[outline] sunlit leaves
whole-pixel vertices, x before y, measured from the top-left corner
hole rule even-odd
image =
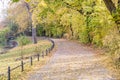
[[[26,2],[30,2],[32,0],[25,0]]]
[[[14,2],[18,2],[20,0],[11,0]]]
[[[8,19],[16,24],[17,24],[17,25],[19,29],[18,33],[19,32],[23,31],[28,27],[29,23],[28,25],[29,20],[29,16],[27,11],[25,7],[22,2],[17,2],[19,3],[15,3],[18,5],[13,4],[10,8],[9,6],[8,13]],[[14,6],[14,7],[13,8],[13,6]],[[22,12],[22,13],[21,14],[21,12]]]
[[[44,0],[42,0],[41,3],[42,6],[46,8],[47,6],[47,5]]]
[[[33,25],[36,26],[39,24],[41,24],[44,28],[46,30],[46,34],[47,34],[50,36],[54,36],[61,35],[64,31],[64,33],[68,33],[73,39],[78,39],[83,42],[86,43],[90,43],[98,45],[96,46],[101,46],[102,44],[102,38],[104,38],[107,33],[106,29],[107,30],[113,26],[110,24],[115,24],[112,22],[112,18],[104,5],[102,0],[38,0],[36,5],[35,0],[31,0],[34,3],[30,3],[35,6],[34,7],[32,11],[33,11],[32,15]],[[82,10],[82,15],[80,11],[80,10]],[[30,2],[30,0],[29,0],[26,2]],[[72,36],[71,34],[72,31],[73,34]],[[70,30],[72,29],[73,31]]]
[[[21,0],[12,0],[12,2],[19,2]],[[23,1],[29,2],[32,0],[25,0]]]

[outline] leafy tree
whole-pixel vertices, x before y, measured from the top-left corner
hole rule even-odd
[[[29,23],[31,23],[28,25],[32,27],[32,35],[33,43],[37,43],[36,32],[36,25],[33,25],[32,18],[32,14],[30,4],[30,0],[23,0],[23,3],[25,7],[27,12],[28,12],[29,19]],[[13,2],[18,2],[20,0],[13,0]]]
[[[26,30],[28,28],[29,20],[27,12],[25,9],[25,7],[23,3],[24,2],[20,2],[16,4],[13,4],[10,8],[9,6],[8,13],[8,17],[10,24],[11,27],[13,23],[14,24],[17,26],[18,26],[18,32],[22,32]],[[14,7],[13,8],[13,6],[14,6]],[[22,12],[22,13],[21,14],[21,12]],[[14,25],[13,24],[13,26],[14,26]]]

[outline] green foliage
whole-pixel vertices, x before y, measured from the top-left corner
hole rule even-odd
[[[11,0],[14,2],[18,2],[20,0]]]
[[[29,37],[23,36],[19,36],[17,39],[17,40],[19,44],[17,45],[22,46],[29,44],[30,43],[31,43],[30,39],[27,38]]]
[[[112,54],[115,53],[115,54],[119,54],[119,55],[118,58],[120,57],[120,53],[119,53],[120,49],[120,36],[117,32],[116,34],[116,30],[111,32],[113,33],[111,35],[111,33],[105,37],[103,43],[104,41],[104,46],[107,47]]]
[[[43,32],[44,30],[42,26],[38,25],[36,28],[37,32],[38,37],[39,36],[43,36],[44,35]]]
[[[34,55],[35,55],[36,51],[36,46],[38,48],[37,53],[40,53],[38,54],[42,55],[42,52],[51,47],[52,43],[50,41],[46,40],[42,40],[40,41],[36,44],[31,44],[24,46],[23,46],[22,50],[21,47],[17,47],[13,49],[12,49],[5,54],[1,55],[0,56],[0,66],[1,64],[0,72],[1,70],[0,74],[5,73],[6,73],[7,67],[10,66],[12,68],[16,67],[16,66],[20,65],[20,55],[21,51],[22,51],[25,59],[24,58],[24,62],[26,62],[30,60],[26,58]],[[11,77],[12,80],[17,80],[19,76],[20,77],[22,77],[17,75],[20,73],[23,75],[23,71],[22,74],[20,70],[18,67],[18,71],[16,68],[16,70],[12,72]],[[5,75],[1,75],[0,78],[0,80],[7,80],[7,78],[6,74]],[[26,66],[25,68],[29,67],[30,66]]]
[[[8,27],[9,27],[12,34],[16,34],[18,31],[18,25],[12,22],[9,22]]]
[[[20,32],[25,30],[28,26],[33,25],[33,27],[37,27],[37,35],[42,36],[44,33],[45,31],[45,35],[49,37],[65,37],[68,39],[73,39],[78,40],[83,43],[86,44],[92,44],[96,46],[97,47],[102,47],[108,50],[108,53],[112,55],[113,61],[120,69],[120,6],[116,3],[118,3],[118,0],[110,0],[115,4],[116,10],[112,15],[111,15],[107,9],[104,3],[105,0],[22,0],[28,3],[29,1],[30,8],[31,10],[27,12],[26,13],[26,8],[23,3],[20,6],[19,4],[9,9],[12,12],[9,12],[10,21],[11,20],[17,25]],[[21,46],[25,45],[29,43],[29,40],[23,36],[22,35],[19,39],[18,37],[18,41],[20,45]],[[12,26],[11,28],[14,32],[18,31],[16,29],[16,26]],[[36,52],[38,52],[38,50],[41,50],[37,47],[33,50]],[[12,0],[13,2],[17,2],[21,0]],[[31,15],[27,16],[30,11]],[[32,18],[32,22],[28,20]],[[108,3],[107,8],[108,6],[112,6]],[[2,42],[5,39],[1,39]],[[21,54],[22,56],[22,51]]]
[[[33,24],[34,26],[41,25],[42,27],[39,26],[37,29],[37,33],[38,35],[42,35],[44,30],[46,35],[46,36],[53,37],[62,37],[66,32],[70,37],[68,38],[73,39],[77,39],[84,43],[88,43],[97,45],[98,47],[102,47],[103,45],[103,39],[107,34],[109,30],[113,27],[115,23],[112,21],[113,19],[112,17],[106,8],[104,4],[103,6],[103,1],[97,0],[62,0],[64,1],[59,0],[55,0],[51,1],[47,0],[37,0],[38,4],[34,3],[34,0],[31,0],[31,1],[30,5],[34,5],[34,7],[32,10],[32,16]],[[117,19],[119,15],[115,15],[116,19]],[[16,21],[19,22],[19,21],[20,20]],[[22,23],[21,21],[20,24]],[[26,14],[25,12],[24,14]],[[113,20],[115,21],[117,20]],[[118,10],[119,12],[119,9]]]
[[[4,28],[6,29],[0,30],[0,47],[2,47],[6,45],[6,36],[8,32],[9,34],[9,28]]]
[[[21,0],[12,0],[12,2],[19,2]],[[25,0],[23,1],[30,2],[30,0],[29,0]]]
[[[119,6],[115,14],[111,15],[104,4],[102,3],[105,3],[101,0],[61,0],[51,0],[53,1],[45,0],[36,0],[38,1],[37,5],[35,2],[34,4],[34,0],[31,0],[31,5],[35,5],[33,9],[31,10],[33,11],[32,14],[33,26],[42,25],[42,27],[38,27],[37,31],[38,35],[42,35],[43,31],[45,31],[46,36],[53,37],[61,37],[65,34],[67,34],[69,35],[69,39],[76,39],[84,43],[93,44],[99,47],[103,47],[104,45],[103,41],[106,36],[110,30],[112,30],[115,25],[116,27],[115,22],[118,23],[120,22],[119,13],[120,13]],[[116,26],[119,27],[119,25]]]
[[[80,41],[86,44],[87,43],[89,43],[88,36],[89,38],[88,33],[88,32],[86,28],[83,28],[79,36],[80,37]]]
[[[10,24],[9,22],[9,26],[13,29],[15,30],[13,31],[17,31],[14,29],[17,29],[19,33],[20,32],[25,31],[29,26],[30,23],[28,22],[30,22],[28,13],[26,8],[24,2],[20,0],[19,2],[14,4],[9,7],[7,13],[8,11],[8,17]],[[16,4],[16,5],[15,6],[15,4]],[[14,7],[13,8],[13,6],[14,6]],[[12,28],[13,27],[15,28]]]

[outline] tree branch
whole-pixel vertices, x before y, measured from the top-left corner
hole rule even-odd
[[[83,14],[83,11],[84,10],[80,9],[81,10],[73,8],[76,6],[73,6],[66,2],[64,2],[67,6],[67,7],[77,11],[81,14]]]

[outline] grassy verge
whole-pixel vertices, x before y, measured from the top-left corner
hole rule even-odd
[[[25,59],[24,60],[25,62],[29,60],[30,59],[26,59],[25,57],[27,57],[37,54],[35,53],[40,53],[44,51],[48,48],[50,48],[51,44],[49,41],[45,40],[38,42],[38,44],[30,44],[22,47],[18,47],[11,50],[5,54],[0,55],[0,74],[6,73],[7,71],[7,67],[10,66],[12,68],[17,67],[15,66],[20,65],[20,60],[19,60],[21,56],[21,54]],[[21,80],[21,79],[17,77],[22,75],[20,74],[24,74],[30,70],[31,70],[32,67],[28,66],[31,64],[29,63],[25,65],[25,71],[21,73],[21,69],[19,69],[19,68],[14,71],[12,71],[11,76],[12,76],[12,80]],[[7,74],[4,75],[6,76],[0,76],[0,80],[6,80],[7,78]],[[45,61],[41,59],[39,60],[42,60],[38,62],[43,63],[45,62]],[[36,60],[35,63],[33,64],[36,64]]]
[[[105,54],[101,56],[105,58],[102,60],[102,64],[110,71],[111,71],[112,75],[116,78],[118,78],[115,80],[120,80],[120,67],[118,67],[118,63],[116,64],[114,59],[113,61],[113,56],[108,54]],[[120,62],[119,63],[120,65]]]
[[[13,71],[12,70],[11,76],[11,80],[27,80],[29,78],[29,74],[30,75],[34,72],[32,71],[36,71],[39,70],[42,66],[46,64],[47,61],[49,61],[51,54],[48,56],[43,57],[45,58],[40,58],[40,61],[34,60],[33,64],[31,67],[29,63],[23,66],[25,67],[23,72],[22,73],[20,68],[19,68]],[[0,80],[7,80],[7,76],[4,76],[0,78]]]

